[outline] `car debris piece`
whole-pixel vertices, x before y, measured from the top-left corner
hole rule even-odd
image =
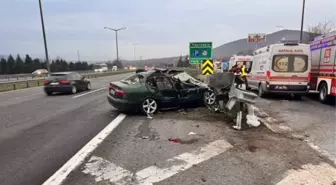
[[[197,135],[195,134],[197,133],[191,132],[187,135]]]

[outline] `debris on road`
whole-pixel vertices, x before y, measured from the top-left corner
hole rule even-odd
[[[191,132],[187,135],[197,135],[195,134],[197,133]]]

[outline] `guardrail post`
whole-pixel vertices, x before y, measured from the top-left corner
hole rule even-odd
[[[26,84],[27,88],[29,88],[29,81],[27,81]]]
[[[39,87],[40,85],[40,81],[38,79],[37,83]]]
[[[16,90],[16,85],[17,84],[13,83],[13,89]]]

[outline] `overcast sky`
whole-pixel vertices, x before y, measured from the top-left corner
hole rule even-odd
[[[211,41],[217,46],[238,39],[247,37],[247,34],[255,32],[268,33],[280,30],[277,26],[282,26],[287,29],[300,29],[302,0],[163,0],[42,0],[43,4],[46,30],[50,58],[60,57],[71,60],[77,60],[77,50],[79,50],[81,59],[94,61],[101,60],[109,60],[116,57],[115,38],[114,32],[102,29],[106,26],[116,28],[127,26],[128,30],[119,31],[119,56],[124,59],[134,59],[133,47],[134,43],[139,43],[136,47],[136,57],[150,58],[176,56],[182,54],[186,54],[188,50],[188,42],[193,41]],[[34,57],[44,57],[44,52],[39,11],[38,0],[0,0],[0,21],[1,25],[0,32],[0,54],[30,54]],[[315,24],[326,19],[336,21],[336,0],[306,0],[305,30],[308,25]]]

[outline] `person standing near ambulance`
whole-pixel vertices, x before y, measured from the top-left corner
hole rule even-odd
[[[244,63],[240,63],[241,73],[241,77],[244,81],[245,83],[246,90],[249,90],[250,88],[248,85],[247,77],[246,62],[242,62]]]

